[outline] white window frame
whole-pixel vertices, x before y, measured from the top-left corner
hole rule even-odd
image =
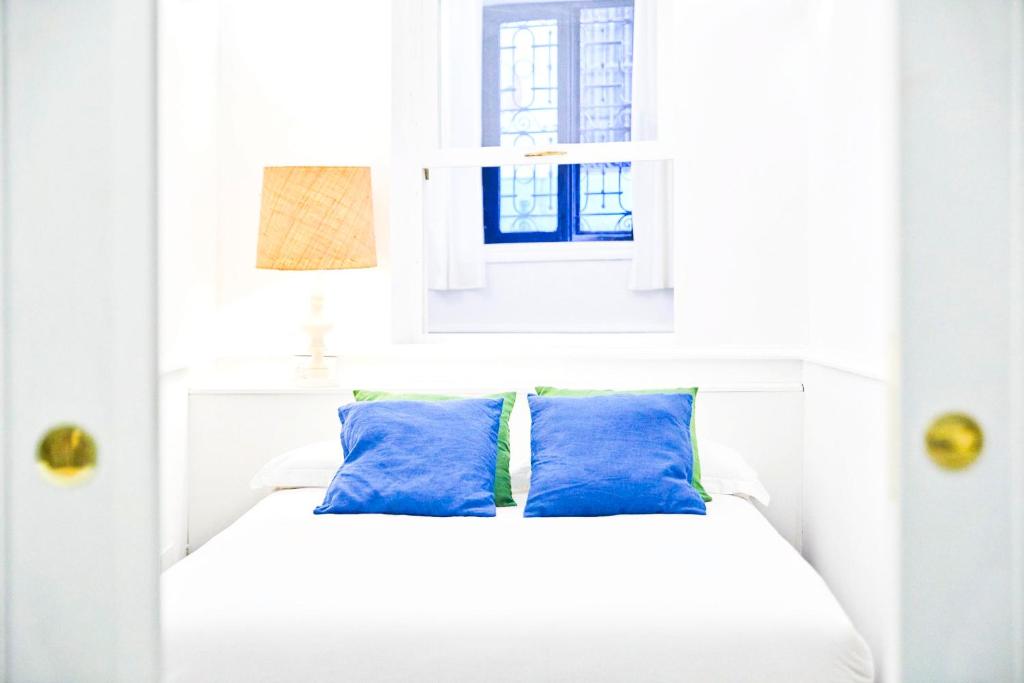
[[[684,196],[686,174],[676,126],[680,84],[672,80],[672,65],[678,62],[678,48],[675,41],[677,13],[673,11],[674,0],[658,0],[658,139],[650,141],[560,144],[531,147],[440,147],[439,0],[394,0],[392,19],[392,110],[393,142],[389,208],[393,339],[399,343],[443,343],[502,338],[519,348],[534,344],[548,348],[553,344],[583,346],[608,344],[665,347],[676,345],[681,339],[683,292],[676,286],[672,332],[588,334],[431,333],[427,331],[427,281],[422,209],[424,176],[432,169],[510,165],[578,164],[616,161],[667,161],[673,163],[673,194],[677,201]],[[568,242],[486,245],[487,262],[497,262],[630,259],[632,242],[595,243]],[[674,259],[678,264],[685,237],[678,222],[674,226]]]
[[[571,241],[485,244],[484,249],[486,263],[568,262],[566,261],[606,261],[631,260],[633,252],[633,245],[631,241],[622,240]]]

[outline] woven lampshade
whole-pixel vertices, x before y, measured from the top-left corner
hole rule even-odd
[[[264,171],[256,268],[285,270],[321,270],[363,268],[376,266],[376,258],[372,206],[370,169],[366,167],[266,167]]]

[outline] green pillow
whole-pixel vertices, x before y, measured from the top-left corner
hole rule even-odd
[[[551,396],[578,397],[614,394],[690,394],[693,398],[693,409],[690,422],[690,435],[693,452],[693,466],[692,485],[706,503],[712,498],[705,491],[700,480],[701,470],[696,437],[695,415],[698,387],[684,388],[643,390],[581,390],[565,389],[543,386],[535,387],[538,396]]]
[[[508,507],[516,505],[511,492],[511,480],[509,468],[510,458],[510,436],[509,419],[514,406],[516,395],[515,391],[488,395],[486,398],[500,398],[504,399],[498,436],[498,447],[494,487],[495,506]],[[463,396],[411,393],[395,393],[378,391],[354,390],[353,394],[356,401],[399,400],[430,401],[456,400],[468,397]]]

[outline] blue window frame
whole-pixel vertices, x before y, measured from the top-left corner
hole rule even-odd
[[[633,0],[562,0],[550,2],[522,2],[484,6],[483,22],[482,145],[505,146],[629,141],[631,128]],[[632,213],[631,168],[628,162],[490,167],[482,169],[485,243],[632,240]]]

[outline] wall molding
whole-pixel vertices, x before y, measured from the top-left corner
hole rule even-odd
[[[729,367],[728,376],[717,381],[700,383],[701,390],[710,393],[780,391],[805,391],[805,366],[813,366],[881,383],[893,381],[880,371],[866,364],[822,355],[810,355],[796,349],[690,349],[666,346],[650,346],[615,348],[607,346],[549,347],[520,346],[511,349],[476,338],[476,343],[447,343],[399,345],[381,349],[354,351],[339,357],[342,384],[331,386],[303,386],[292,379],[293,357],[224,358],[203,368],[191,368],[189,394],[248,393],[344,393],[347,384],[394,384],[394,369],[426,363],[434,366],[433,375],[439,367],[467,364],[477,367],[517,365],[523,367],[568,363],[579,366],[597,363],[643,364],[660,363],[699,367],[706,373],[715,368]],[[374,368],[388,371],[389,378],[375,378]],[[172,376],[182,371],[177,369],[161,376]],[[461,391],[473,390],[459,382]],[[486,390],[486,383],[482,379],[478,388]],[[776,368],[766,375],[765,368]]]
[[[352,390],[345,386],[314,387],[269,384],[260,386],[209,386],[190,388],[189,396],[216,395],[344,395]],[[700,385],[700,394],[715,393],[803,393],[805,390],[803,382],[751,382],[749,383],[737,383]],[[476,391],[464,388],[465,393],[485,393],[492,390],[486,386]]]
[[[430,342],[382,345],[371,348],[354,348],[345,350],[337,356],[342,364],[357,362],[452,360],[555,360],[567,358],[589,360],[612,359],[633,360],[765,362],[770,361],[805,362],[807,358],[804,350],[790,347],[744,347],[724,348],[679,346],[673,333],[641,334],[599,334],[595,333],[561,334],[438,333],[429,335]],[[239,356],[219,358],[197,369],[246,364],[276,364],[293,360],[291,356]]]
[[[856,376],[873,381],[885,383],[891,381],[884,374],[876,369],[871,368],[866,364],[833,359],[822,356],[814,356],[808,355],[803,359],[804,365],[813,365],[819,367]]]

